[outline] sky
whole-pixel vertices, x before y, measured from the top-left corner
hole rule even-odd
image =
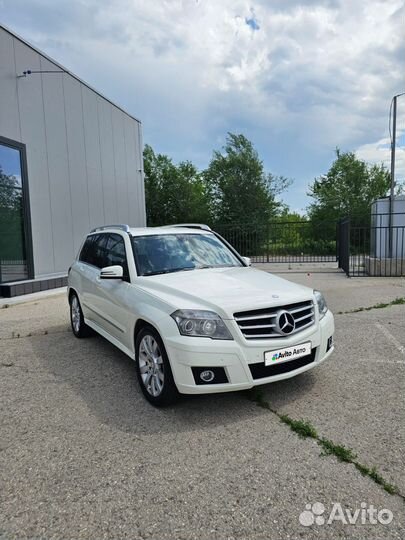
[[[405,42],[403,33],[405,8],[402,0],[113,0],[0,0],[0,21],[53,58],[142,121],[145,143],[151,144],[155,151],[168,154],[176,161],[191,160],[201,169],[207,166],[214,150],[223,147],[227,132],[242,133],[253,142],[268,172],[293,179],[293,185],[281,197],[293,210],[303,212],[310,201],[307,195],[309,185],[315,177],[327,172],[333,160],[336,146],[345,151],[355,151],[359,157],[373,163],[383,162],[390,166],[389,111],[392,96],[405,91]],[[405,96],[398,99],[398,116],[397,181],[405,179]]]

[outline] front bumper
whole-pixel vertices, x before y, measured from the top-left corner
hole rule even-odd
[[[235,338],[232,342],[202,338],[179,336],[171,336],[164,341],[169,358],[175,382],[180,393],[189,394],[216,393],[249,389],[256,386],[289,378],[314,368],[327,359],[334,350],[334,345],[328,347],[328,341],[334,333],[334,319],[332,314],[329,310],[321,321],[317,320],[314,325],[290,337],[252,341],[244,340],[234,320],[226,322],[233,324],[232,331]],[[264,358],[264,352],[301,344],[310,341],[313,354],[307,363],[301,361],[301,366],[285,372],[268,376],[263,376]],[[192,368],[221,368],[225,371],[228,382],[215,384],[196,384]],[[261,372],[260,378],[254,378],[252,372],[256,373]],[[249,366],[254,364],[258,367],[252,371]],[[295,360],[288,360],[282,363],[287,364]]]

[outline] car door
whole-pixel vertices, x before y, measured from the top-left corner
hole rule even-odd
[[[85,241],[77,262],[78,272],[80,276],[80,284],[79,297],[84,316],[87,320],[99,323],[95,306],[96,301],[95,290],[96,281],[99,276],[100,269],[103,262],[100,257],[100,248],[106,241],[106,234],[90,234]]]
[[[126,301],[131,292],[130,290],[129,275],[125,243],[123,237],[117,233],[108,233],[105,244],[102,246],[104,266],[120,265],[123,269],[123,279],[102,279],[98,276],[95,289],[96,298],[96,307],[102,326],[109,334],[115,338],[126,347],[130,346],[130,335],[134,316],[129,313]]]

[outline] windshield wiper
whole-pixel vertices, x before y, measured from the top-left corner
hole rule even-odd
[[[205,265],[197,266],[196,269],[204,269],[221,268],[236,267],[236,266],[232,264],[228,265],[224,264],[225,265]]]
[[[142,274],[142,276],[151,276],[165,274],[178,272],[182,271],[186,271],[202,269],[222,268],[227,267],[234,267],[234,265],[198,265],[200,266],[188,267],[180,267],[149,272]]]
[[[162,270],[144,273],[143,276],[149,276],[165,274],[177,272],[184,271],[194,270],[197,267],[180,267],[176,268],[166,269]]]

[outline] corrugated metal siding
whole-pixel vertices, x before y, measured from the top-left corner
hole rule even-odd
[[[107,223],[127,223],[132,226],[142,226],[146,224],[142,156],[142,136],[140,123],[69,73],[45,74],[33,74],[24,78],[16,78],[25,70],[61,70],[59,66],[0,26],[0,135],[24,143],[27,153],[35,273],[36,277],[66,272],[84,236],[90,228]]]

